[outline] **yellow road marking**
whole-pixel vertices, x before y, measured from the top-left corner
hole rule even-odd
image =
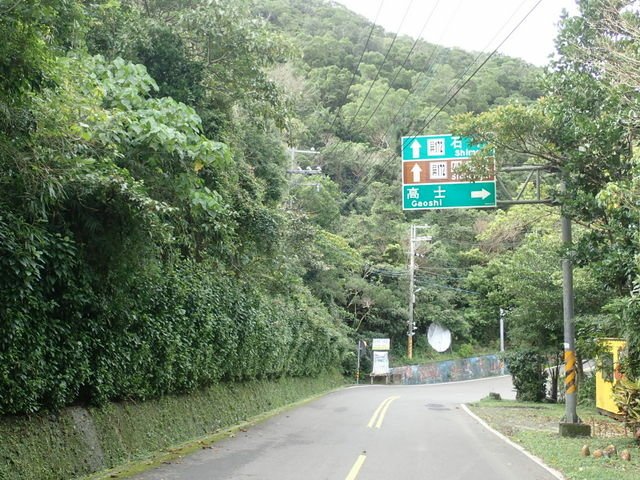
[[[368,423],[368,428],[373,428],[375,423],[375,428],[381,428],[382,423],[388,409],[391,403],[395,400],[399,398],[399,396],[393,396],[386,399],[380,404],[376,410]]]
[[[363,464],[366,459],[366,455],[362,454],[361,454],[356,461],[352,467],[350,471],[345,480],[354,480],[356,479]]]
[[[391,398],[386,404],[381,412],[377,422],[376,424],[376,428],[381,428],[382,423],[385,416],[392,402],[398,398],[400,397],[391,397]]]

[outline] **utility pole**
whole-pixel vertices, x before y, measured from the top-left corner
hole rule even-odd
[[[565,248],[565,254],[562,262],[563,284],[563,311],[564,333],[565,390],[565,416],[559,427],[559,432],[561,436],[573,437],[578,436],[590,436],[591,432],[590,425],[582,423],[577,414],[576,356],[575,345],[574,305],[573,286],[573,268],[571,256],[572,237],[571,220],[564,212],[561,218],[562,241]],[[566,190],[566,186],[563,181],[561,188],[563,194]]]
[[[410,252],[409,265],[409,314],[407,334],[407,357],[412,360],[413,356],[413,338],[416,328],[414,318],[415,293],[416,293],[414,276],[415,270],[416,243],[420,241],[432,241],[432,236],[417,236],[417,231],[420,229],[426,229],[430,227],[427,225],[411,225],[410,234],[410,244],[409,248]]]
[[[500,323],[500,352],[504,352],[505,350],[505,339],[504,320],[505,312],[503,308],[500,308],[499,313],[500,313],[499,317]]]
[[[407,337],[407,356],[410,360],[413,355],[413,343],[412,338],[414,333],[413,329],[414,323],[414,304],[415,300],[414,285],[415,257],[415,226],[411,224],[410,237],[410,248],[409,271],[409,312]]]
[[[504,322],[505,312],[503,308],[500,308],[499,311],[500,335],[500,352],[503,353],[505,352],[505,335]],[[500,358],[501,370],[501,374],[505,375],[505,363],[504,358]]]
[[[565,366],[565,415],[559,429],[561,436],[590,436],[590,426],[581,422],[577,414],[576,352],[575,345],[574,305],[573,282],[573,269],[570,250],[572,243],[571,220],[566,214],[562,214],[561,221],[561,229],[562,241],[565,248],[565,256],[562,261],[563,289],[564,356]],[[516,198],[512,196],[501,181],[499,182],[510,199],[504,201],[498,201],[498,205],[531,204],[554,204],[550,199],[541,199],[541,174],[549,168],[542,166],[520,166],[516,167],[502,167],[502,172],[530,172]],[[535,177],[536,200],[524,200],[523,195],[528,184]],[[562,180],[561,187],[561,193],[566,193],[566,184]]]
[[[294,147],[292,147],[287,150],[290,152],[291,163],[290,164],[291,171],[288,172],[291,173],[295,172],[296,173],[302,169],[299,169],[295,170],[296,166],[295,161],[295,153],[302,153],[314,155],[319,155],[317,154],[321,153],[313,149],[307,150],[302,149],[298,149]],[[321,168],[318,168],[319,172],[316,173],[321,173]]]
[[[356,380],[356,384],[359,384],[360,372],[360,368],[361,348],[361,341],[359,338],[357,346],[357,361]]]
[[[569,257],[570,253],[569,249],[572,243],[571,221],[564,213],[561,218],[562,240],[566,252],[562,261],[563,283],[563,305],[564,339],[565,381],[565,422],[570,423],[579,423],[576,408],[577,404],[576,395],[575,341],[574,310],[573,285],[573,268],[572,261]]]

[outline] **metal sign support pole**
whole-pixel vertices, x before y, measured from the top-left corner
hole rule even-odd
[[[414,310],[414,282],[415,260],[415,243],[416,229],[415,225],[411,225],[410,238],[410,249],[409,270],[409,312],[407,336],[407,357],[412,360],[413,352],[413,342]]]
[[[563,306],[564,328],[564,349],[565,371],[565,423],[579,423],[576,409],[577,405],[576,371],[575,360],[576,362],[575,343],[574,308],[573,287],[573,268],[571,259],[567,257],[571,254],[567,252],[562,262],[563,280]],[[570,219],[566,215],[562,215],[562,240],[565,247],[570,247],[572,242],[571,225]]]
[[[358,340],[357,353],[357,363],[356,380],[356,384],[359,384],[360,375],[360,371],[361,351],[361,340]]]

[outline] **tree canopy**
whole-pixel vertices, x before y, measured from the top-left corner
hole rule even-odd
[[[433,241],[420,243],[415,254],[417,353],[424,358],[435,355],[424,339],[429,323],[438,322],[452,330],[454,354],[497,349],[499,309],[507,311],[509,347],[533,348],[550,356],[561,350],[560,258],[569,253],[575,261],[578,335],[620,335],[630,340],[637,356],[631,366],[640,374],[640,207],[640,157],[638,153],[638,11],[631,0],[580,0],[580,15],[562,19],[555,60],[544,70],[502,55],[474,54],[392,34],[340,6],[324,0],[179,0],[112,1],[43,0],[0,4],[0,161],[0,414],[25,413],[75,403],[151,397],[196,389],[216,382],[315,374],[332,367],[351,373],[358,338],[389,337],[399,362],[406,347],[409,293],[408,262],[410,224],[427,224]],[[519,206],[501,210],[402,211],[400,193],[400,139],[402,135],[452,133],[467,135],[495,150],[498,172],[503,165],[542,165],[552,176],[542,188],[554,206]],[[576,225],[576,246],[568,253],[559,242],[559,214],[568,214]],[[523,177],[503,175],[505,185],[526,189]],[[577,342],[586,356],[593,354],[592,342]],[[474,169],[487,166],[479,154]],[[488,62],[469,79],[474,66]]]

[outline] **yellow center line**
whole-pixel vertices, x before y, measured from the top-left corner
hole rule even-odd
[[[350,471],[345,480],[354,480],[356,479],[363,464],[366,459],[366,455],[362,454],[361,454],[356,461],[352,467]]]
[[[399,396],[393,396],[386,399],[380,404],[376,410],[368,423],[368,428],[373,428],[375,423],[375,427],[379,429],[381,426],[385,415],[391,403],[395,400],[399,398]]]
[[[385,416],[392,402],[398,398],[400,397],[391,397],[389,401],[386,404],[381,412],[377,422],[376,425],[376,429],[380,429]]]

